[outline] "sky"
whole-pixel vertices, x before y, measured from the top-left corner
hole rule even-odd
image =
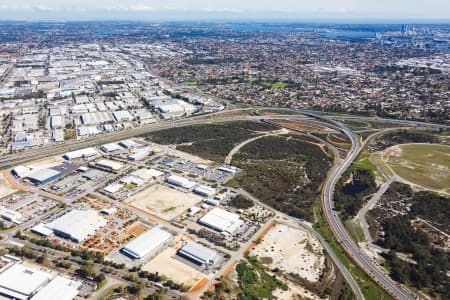
[[[162,0],[0,0],[0,20],[117,20],[195,20],[236,19],[247,20],[251,19],[302,20],[421,20],[450,20],[450,0],[303,0]]]

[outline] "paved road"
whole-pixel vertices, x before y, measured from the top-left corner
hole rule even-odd
[[[321,116],[314,113],[307,112],[307,115],[321,119],[331,123],[340,128],[340,131],[348,136],[352,143],[352,148],[345,159],[336,168],[331,176],[326,181],[323,189],[322,200],[323,211],[329,225],[338,241],[356,263],[361,267],[382,287],[397,299],[415,299],[415,296],[402,288],[399,284],[394,281],[384,272],[370,259],[366,255],[362,253],[358,246],[351,238],[344,227],[337,213],[333,210],[334,206],[333,200],[335,185],[343,174],[358,156],[362,148],[359,143],[355,134],[341,123],[326,117]]]
[[[359,247],[354,243],[345,229],[336,213],[333,210],[333,196],[336,183],[345,171],[357,157],[362,149],[359,145],[356,135],[341,123],[334,120],[326,116],[319,115],[313,112],[301,110],[295,110],[307,116],[318,119],[327,123],[329,127],[336,129],[340,131],[349,137],[352,143],[352,148],[343,162],[338,164],[333,174],[329,177],[324,186],[323,193],[322,202],[324,214],[331,229],[338,240],[353,259],[379,284],[398,299],[414,299],[415,297],[403,289],[386,274],[377,267],[371,260],[361,253]],[[221,117],[220,113],[209,116],[198,116],[175,121],[163,122],[147,125],[141,127],[103,135],[79,141],[73,141],[53,146],[30,150],[24,152],[7,155],[0,157],[0,168],[18,164],[24,162],[84,148],[140,135],[150,132],[175,127],[179,127],[197,124],[243,120],[286,119],[294,119],[297,117],[292,115],[284,116],[255,116],[245,117],[241,116],[237,117]],[[407,122],[413,125],[417,125],[417,122]],[[436,126],[433,124],[425,124],[428,126]],[[291,112],[294,109],[284,109]],[[303,115],[298,118],[304,120]]]
[[[395,176],[393,176],[381,186],[376,193],[374,193],[370,199],[357,214],[357,219],[358,219],[364,233],[366,241],[373,243],[373,239],[369,231],[369,226],[366,219],[366,215],[369,210],[373,209],[376,203],[380,198],[387,190],[391,184],[395,179]]]

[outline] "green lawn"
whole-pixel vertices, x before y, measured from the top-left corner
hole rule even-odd
[[[357,242],[361,242],[365,240],[365,237],[362,229],[360,225],[357,223],[349,219],[344,221],[344,225],[346,229],[350,234],[353,240]]]
[[[352,165],[352,166],[354,169],[363,170],[367,170],[373,173],[377,171],[376,168],[377,167],[373,165],[369,158],[370,158],[370,154],[366,152],[362,152],[355,161]]]
[[[287,87],[288,87],[288,85],[287,83],[279,82],[270,82],[264,81],[266,82],[262,82],[261,84],[266,87],[270,87],[272,89],[283,89]]]
[[[181,83],[182,85],[187,86],[194,86],[198,85],[198,82],[192,81],[185,81]]]
[[[435,144],[405,144],[396,146],[400,151],[394,151],[389,157],[387,162],[396,174],[405,179],[415,184],[434,190],[445,190],[450,191],[450,147],[448,146]],[[390,148],[389,151],[397,148]]]

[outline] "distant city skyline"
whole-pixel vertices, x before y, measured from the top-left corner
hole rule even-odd
[[[294,20],[356,20],[360,21],[389,20],[450,20],[450,1],[438,0],[393,0],[341,0],[337,1],[329,0],[304,1],[300,0],[270,0],[246,1],[238,0],[218,1],[196,0],[185,1],[181,0],[124,0],[120,1],[108,0],[98,0],[94,1],[82,0],[75,1],[47,0],[0,0],[0,20],[26,20],[30,21],[43,20],[144,20],[148,21],[175,20],[190,20],[259,19]]]

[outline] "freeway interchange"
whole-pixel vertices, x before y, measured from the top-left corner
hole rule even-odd
[[[150,132],[176,127],[181,127],[190,125],[237,121],[245,119],[252,120],[289,119],[298,119],[305,120],[305,116],[323,122],[329,127],[338,130],[350,139],[352,146],[350,151],[344,159],[336,159],[335,166],[327,178],[322,191],[322,209],[328,224],[337,240],[350,257],[379,285],[397,299],[407,300],[418,298],[394,281],[371,260],[363,254],[358,246],[352,239],[344,227],[338,215],[334,210],[333,196],[335,186],[342,175],[358,156],[365,145],[360,145],[356,135],[349,128],[329,117],[320,115],[311,111],[295,110],[301,114],[297,116],[289,115],[240,116],[224,117],[219,113],[208,115],[203,115],[172,121],[151,124],[140,127],[77,141],[67,142],[62,144],[6,155],[0,157],[0,168],[5,168],[28,161],[79,149],[141,135]],[[358,299],[361,299],[361,293],[352,279],[346,278]],[[340,263],[334,255],[333,260],[339,265]],[[327,248],[328,252],[332,249]],[[293,109],[284,109],[288,111]]]

